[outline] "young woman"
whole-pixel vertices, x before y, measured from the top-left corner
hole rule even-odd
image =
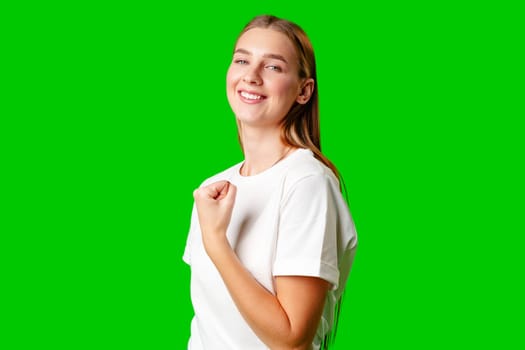
[[[311,44],[303,30],[294,23],[271,16],[258,16],[246,25],[236,43],[231,64],[227,74],[227,97],[237,120],[240,143],[245,157],[244,161],[208,179],[194,193],[195,203],[188,240],[183,259],[191,266],[191,296],[195,314],[191,324],[190,350],[305,349],[319,349],[332,327],[336,310],[352,264],[357,240],[354,225],[341,193],[336,167],[320,152],[317,85],[314,55]]]

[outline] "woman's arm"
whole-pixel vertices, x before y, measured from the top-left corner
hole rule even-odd
[[[330,285],[327,281],[314,277],[290,276],[282,276],[276,277],[276,295],[274,295],[257,282],[241,263],[226,238],[226,231],[231,215],[231,211],[235,198],[235,187],[227,182],[219,182],[195,191],[194,195],[196,202],[203,239],[203,243],[207,253],[219,272],[234,302],[248,324],[261,340],[270,348],[274,350],[287,349],[309,349],[316,332],[323,309],[325,297]]]

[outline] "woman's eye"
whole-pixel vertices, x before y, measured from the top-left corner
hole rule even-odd
[[[267,66],[267,68],[274,71],[280,72],[283,70],[278,66],[274,65],[271,65]]]
[[[234,61],[235,63],[239,64],[244,65],[248,63],[246,60],[242,59],[238,59]]]

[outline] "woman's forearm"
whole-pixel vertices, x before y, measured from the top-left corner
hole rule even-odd
[[[279,299],[258,283],[242,264],[223,234],[213,235],[205,243],[206,251],[220,274],[229,292],[239,311],[257,336],[271,349],[309,349],[313,336],[312,332],[306,329],[299,323],[295,328]]]

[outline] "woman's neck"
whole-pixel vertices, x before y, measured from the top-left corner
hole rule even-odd
[[[280,132],[268,132],[264,133],[260,132],[255,132],[243,129],[242,136],[242,141],[245,160],[240,170],[242,176],[250,176],[255,175],[271,167],[283,159],[291,153],[292,147],[288,145],[286,145],[281,141]]]

